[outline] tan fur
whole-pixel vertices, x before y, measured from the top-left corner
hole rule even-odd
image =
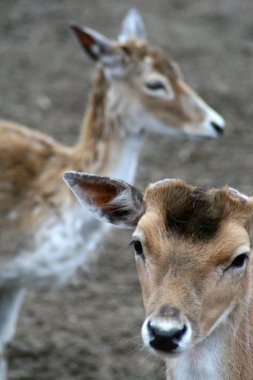
[[[97,219],[124,228],[135,228],[132,244],[135,249],[135,255],[146,315],[142,328],[142,336],[145,346],[166,360],[167,380],[247,380],[253,378],[253,296],[252,270],[253,266],[252,240],[253,222],[253,197],[248,197],[231,188],[209,189],[192,186],[181,180],[165,179],[149,185],[144,194],[125,182],[104,177],[71,171],[65,174],[66,181],[83,206],[89,209]]]
[[[190,235],[172,230],[167,226],[166,211],[173,209],[173,213],[180,212],[179,208],[186,203],[193,213],[196,206],[194,196],[195,188],[186,184],[182,181],[175,180],[157,187],[149,187],[145,195],[146,211],[137,226],[134,236],[143,236],[142,243],[144,248],[145,262],[137,256],[137,266],[143,293],[144,305],[148,316],[166,319],[166,315],[161,315],[160,311],[164,305],[172,305],[188,318],[192,325],[193,333],[187,352],[190,359],[198,365],[205,360],[204,352],[213,336],[217,339],[217,374],[205,378],[229,380],[248,379],[253,378],[253,326],[252,309],[253,305],[252,294],[252,255],[248,266],[241,270],[228,269],[237,248],[243,245],[250,246],[250,233],[252,228],[253,198],[246,202],[232,194],[227,188],[216,190],[201,190],[203,202],[192,219],[200,227],[199,221],[203,221],[203,210],[207,221],[213,218],[213,212],[219,217],[218,228],[209,239],[198,240],[194,234]],[[168,352],[166,361],[168,379],[183,380],[187,378],[178,378]],[[214,328],[217,320],[229,308],[228,316]],[[185,357],[181,365],[179,356],[178,366],[184,366]],[[216,355],[210,348],[210,356]]]

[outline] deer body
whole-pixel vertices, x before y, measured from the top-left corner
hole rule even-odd
[[[103,174],[110,173],[115,177],[119,176],[132,183],[134,179],[140,148],[143,142],[143,136],[121,135],[114,128],[114,121],[107,117],[100,121],[96,131],[101,136],[94,136],[94,125],[98,120],[87,120],[93,124],[85,125],[83,139],[73,148],[65,147],[51,138],[23,127],[6,122],[0,123],[0,133],[3,132],[2,144],[0,156],[1,160],[0,184],[8,184],[6,191],[1,192],[2,201],[1,205],[3,248],[7,245],[10,235],[19,231],[22,239],[21,253],[10,261],[10,252],[1,251],[1,260],[5,270],[0,272],[0,285],[21,286],[47,286],[51,283],[63,283],[72,275],[76,268],[86,264],[87,253],[94,249],[103,231],[109,228],[100,225],[89,215],[83,215],[78,205],[66,188],[61,178],[64,171],[70,168],[84,168],[91,169]],[[18,165],[12,165],[13,149],[19,160]],[[89,237],[89,242],[83,241],[83,230]],[[17,191],[17,186],[24,186],[26,184],[26,188]],[[97,105],[91,104],[91,110]],[[10,145],[6,146],[6,140]],[[93,159],[97,155],[99,159]],[[20,245],[21,241],[16,237]],[[7,166],[12,164],[11,169]]]
[[[253,265],[252,250],[253,212],[253,197],[248,197],[231,188],[211,189],[207,190],[189,185],[180,180],[165,180],[149,185],[144,194],[129,184],[104,177],[75,172],[67,172],[64,179],[80,201],[97,219],[108,222],[122,228],[134,228],[133,239],[137,267],[146,315],[142,328],[142,339],[148,349],[165,360],[168,380],[226,380],[251,379],[253,375],[253,321],[252,312],[253,304],[252,271]]]
[[[0,266],[0,314],[4,315],[0,323],[0,341],[3,346],[12,339],[24,289],[29,287],[44,286],[65,282],[81,266],[86,265],[89,258],[88,252],[93,251],[101,236],[108,228],[98,224],[91,215],[83,215],[76,202],[62,181],[62,176],[65,170],[85,170],[102,175],[111,175],[133,183],[140,149],[148,132],[170,136],[172,131],[175,135],[215,138],[224,130],[224,120],[192,91],[183,80],[175,64],[166,58],[162,52],[149,46],[144,40],[144,26],[137,12],[131,11],[124,21],[122,31],[118,42],[112,42],[94,30],[72,26],[85,52],[99,62],[94,74],[91,92],[79,140],[74,147],[64,146],[50,137],[20,125],[4,121],[0,122]]]

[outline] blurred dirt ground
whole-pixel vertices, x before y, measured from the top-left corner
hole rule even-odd
[[[100,31],[111,37],[116,37],[120,27],[120,21],[131,5],[136,6],[143,16],[151,43],[162,47],[179,63],[187,81],[203,96],[206,101],[223,115],[227,122],[227,130],[223,138],[214,141],[196,142],[168,141],[164,139],[150,138],[143,149],[139,167],[137,182],[140,187],[164,177],[181,177],[195,184],[218,185],[227,183],[247,193],[253,193],[253,130],[252,126],[253,110],[253,4],[252,0],[221,0],[216,2],[207,0],[137,0],[132,2],[107,0],[60,0],[0,0],[0,117],[18,122],[47,133],[68,144],[72,143],[77,137],[89,89],[89,80],[93,65],[83,54],[68,29],[68,20],[75,20]],[[104,242],[97,263],[93,265],[89,273],[81,273],[66,287],[46,292],[29,292],[22,309],[15,340],[8,350],[10,380],[89,380],[93,379],[114,380],[138,380],[145,379],[160,380],[164,378],[163,367],[159,361],[149,357],[141,345],[140,328],[144,314],[132,253],[127,247],[131,234],[117,231]]]

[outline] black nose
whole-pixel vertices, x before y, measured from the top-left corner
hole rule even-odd
[[[157,350],[165,352],[170,352],[178,348],[180,340],[186,332],[187,330],[187,326],[185,325],[181,328],[176,327],[169,330],[162,330],[160,329],[156,326],[152,325],[152,321],[149,321],[147,325],[148,330],[150,337],[150,346]]]
[[[211,124],[217,133],[220,135],[224,133],[224,127],[219,125],[214,122],[211,122]]]

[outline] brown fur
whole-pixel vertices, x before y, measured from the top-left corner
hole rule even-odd
[[[137,259],[137,266],[142,287],[144,303],[147,314],[167,320],[171,320],[171,315],[166,315],[165,311],[174,308],[187,317],[191,323],[193,331],[191,346],[188,351],[191,357],[191,351],[203,350],[210,340],[207,336],[220,315],[228,308],[230,310],[224,324],[220,323],[212,333],[217,341],[219,375],[214,378],[227,380],[248,379],[253,378],[253,365],[252,361],[253,349],[252,289],[251,272],[252,264],[248,265],[248,269],[239,272],[233,271],[230,267],[235,250],[240,246],[245,244],[249,246],[250,234],[252,227],[253,199],[245,200],[233,194],[228,188],[203,190],[186,184],[179,180],[173,180],[164,184],[149,187],[145,195],[146,211],[138,223],[137,231],[145,237],[143,242],[145,258],[145,266],[142,260]],[[168,354],[167,366],[168,366],[167,378],[178,380]],[[211,350],[209,355],[214,355]]]
[[[149,186],[143,196],[128,184],[120,181],[88,174],[71,172],[66,174],[68,184],[84,206],[89,208],[98,219],[109,221],[113,224],[128,228],[132,226],[131,220],[136,221],[132,244],[135,248],[136,261],[147,318],[143,325],[142,334],[145,345],[166,359],[167,380],[194,380],[198,379],[217,380],[253,379],[253,296],[252,278],[253,258],[252,254],[253,208],[253,197],[247,197],[228,187],[205,189],[189,185],[181,180],[163,180]],[[125,213],[120,214],[123,206]],[[85,185],[92,183],[92,187]],[[136,205],[136,193],[138,201]],[[114,208],[110,209],[112,203]]]
[[[77,162],[71,153],[71,149],[63,146],[52,139],[37,132],[28,129],[19,125],[8,123],[3,121],[0,126],[0,210],[2,227],[8,228],[13,222],[20,227],[28,224],[29,228],[33,226],[36,228],[37,219],[41,219],[43,211],[50,212],[50,209],[58,208],[56,194],[60,195],[61,192],[67,195],[66,190],[62,184],[61,175],[66,168],[77,167]],[[13,220],[9,214],[13,211],[17,213],[17,216]],[[58,177],[54,174],[58,172]]]
[[[222,221],[226,220],[232,213],[232,209],[235,214],[235,220],[238,215],[236,214],[244,207],[243,200],[234,198],[231,203],[231,195],[226,187],[218,192],[213,189],[207,189],[190,186],[186,186],[183,181],[178,180],[173,182],[173,186],[167,187],[163,194],[160,188],[156,191],[152,190],[146,194],[147,203],[153,205],[157,209],[159,209],[163,216],[166,229],[169,234],[176,234],[180,237],[187,237],[193,240],[201,240],[212,239],[218,230]]]

